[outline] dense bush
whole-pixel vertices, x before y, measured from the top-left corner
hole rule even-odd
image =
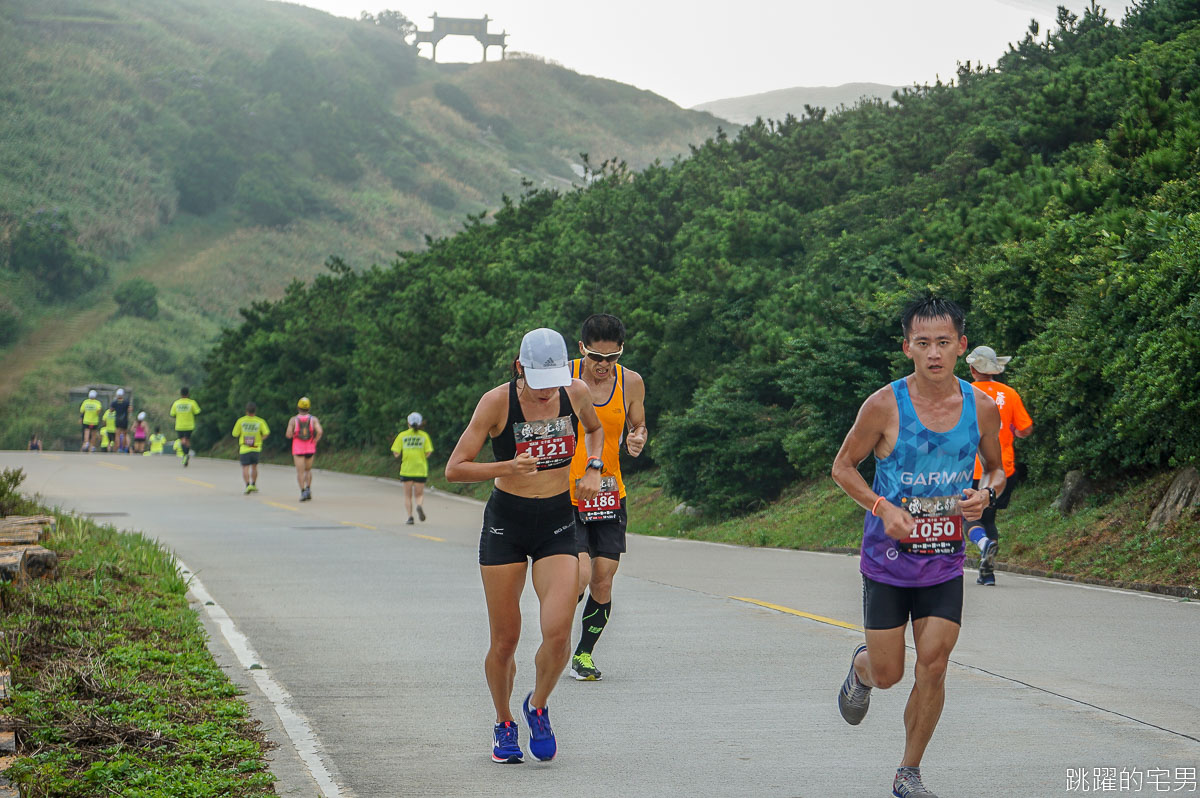
[[[20,223],[12,235],[10,243],[9,263],[12,270],[30,273],[36,280],[37,292],[42,299],[54,301],[66,300],[92,289],[108,279],[108,270],[98,257],[80,247],[77,242],[77,231],[65,211],[57,209],[38,209]]]
[[[9,344],[19,336],[21,329],[21,319],[20,310],[6,297],[0,297],[0,347]]]
[[[146,319],[154,319],[158,317],[157,289],[154,284],[143,278],[133,278],[123,282],[117,287],[115,297],[120,315],[131,315]]]
[[[412,408],[424,413],[442,452],[452,444],[483,390],[504,379],[522,332],[537,325],[555,327],[573,341],[582,318],[598,310],[620,315],[630,331],[624,362],[646,376],[653,455],[675,493],[712,508],[738,511],[769,499],[795,477],[822,475],[867,394],[912,369],[899,350],[898,308],[905,295],[931,289],[960,301],[968,310],[968,339],[1015,356],[1008,375],[1027,399],[1038,433],[1022,445],[1022,458],[1042,474],[1080,467],[1099,476],[1196,461],[1200,379],[1196,234],[1200,220],[1200,0],[1137,2],[1121,27],[1093,6],[1079,18],[1062,10],[1057,29],[1042,40],[1032,30],[991,69],[962,65],[953,84],[919,87],[831,116],[820,109],[711,140],[683,160],[631,175],[619,164],[602,164],[585,190],[531,192],[498,210],[490,224],[471,216],[462,232],[361,275],[324,278],[310,289],[297,286],[279,303],[256,305],[209,357],[212,376],[201,403],[235,415],[237,387],[253,379],[261,390],[296,390],[267,354],[307,344],[326,322],[313,318],[311,304],[336,295],[353,313],[334,313],[336,374],[303,383],[316,402],[325,392],[346,404],[342,443],[374,445]]]

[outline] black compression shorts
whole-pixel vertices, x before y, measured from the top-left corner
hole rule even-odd
[[[548,556],[560,554],[577,555],[571,504],[568,492],[546,498],[530,498],[518,496],[494,489],[485,507],[479,549],[479,565],[500,565],[525,562],[527,558],[535,561]]]
[[[591,558],[601,557],[619,561],[621,553],[626,552],[626,534],[627,520],[626,501],[623,497],[616,512],[617,519],[609,521],[601,521],[585,522],[578,508],[574,508],[575,531],[578,553],[588,553]]]
[[[943,583],[924,587],[899,587],[876,581],[863,575],[863,599],[864,627],[869,630],[884,630],[905,626],[910,618],[914,621],[926,617],[940,617],[961,625],[963,598],[963,579],[961,575]]]
[[[243,466],[257,465],[259,462],[260,452],[248,452],[240,455],[239,458],[240,464]]]

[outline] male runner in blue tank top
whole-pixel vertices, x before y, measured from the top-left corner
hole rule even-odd
[[[895,798],[937,798],[921,784],[920,762],[943,709],[947,663],[960,631],[963,595],[964,519],[975,522],[1005,485],[999,440],[1000,414],[990,397],[954,375],[955,363],[967,351],[964,314],[955,303],[929,296],[909,303],[902,316],[904,354],[913,361],[913,373],[878,390],[865,401],[833,464],[832,477],[866,512],[860,562],[866,643],[855,648],[850,669],[838,695],[839,710],[847,723],[858,725],[867,712],[872,688],[887,689],[901,680],[904,670],[906,627],[911,617],[916,654],[915,681],[905,709],[905,750],[892,785]],[[875,484],[868,486],[856,467],[872,452],[876,460]],[[984,466],[978,490],[971,487],[976,453]]]

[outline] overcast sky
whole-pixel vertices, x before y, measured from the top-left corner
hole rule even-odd
[[[1052,25],[1058,4],[1080,14],[1087,0],[763,0],[671,2],[656,0],[607,0],[588,3],[556,0],[306,0],[302,4],[354,19],[363,11],[397,10],[427,30],[430,15],[492,18],[491,32],[508,31],[509,49],[537,53],[582,73],[609,78],[659,93],[686,108],[712,100],[798,86],[832,86],[853,81],[908,85],[952,77],[959,60],[994,64],[1010,43],[1023,38],[1031,18],[1040,20],[1043,35]],[[472,38],[449,37],[439,45],[438,61],[478,61],[482,50]],[[1118,22],[1131,2],[1127,0],[1101,3]],[[499,59],[499,48],[492,48],[488,58]]]

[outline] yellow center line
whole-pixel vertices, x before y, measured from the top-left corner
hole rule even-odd
[[[826,624],[855,631],[862,632],[864,627],[817,615],[755,599],[735,596],[728,597],[734,600],[752,604]]]
[[[126,471],[130,468],[127,466],[112,463],[102,462],[97,462],[96,465],[116,470]]]
[[[428,540],[436,542],[445,542],[445,539],[437,537],[414,533],[410,533],[410,536],[417,538]]]
[[[194,485],[215,489],[216,487],[214,484],[206,482],[183,477],[176,477],[178,481]]]
[[[299,508],[294,507],[287,505],[264,499],[263,503],[279,509],[287,510],[295,512],[299,512]]]
[[[377,530],[377,527],[371,525],[348,521],[341,521],[341,525],[356,527],[371,530]]]

